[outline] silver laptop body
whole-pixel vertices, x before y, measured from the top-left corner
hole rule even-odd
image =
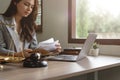
[[[96,39],[97,35],[92,33],[90,33],[87,38],[84,44],[82,49],[79,54],[80,55],[67,55],[63,54],[65,55],[61,54],[56,56],[51,56],[46,59],[50,60],[61,61],[68,61],[73,62],[78,61],[86,57],[89,52],[91,48],[94,43],[94,42]]]

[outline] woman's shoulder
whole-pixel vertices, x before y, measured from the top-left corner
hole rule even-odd
[[[4,17],[2,16],[4,15],[0,14],[0,18]]]
[[[0,15],[0,25],[3,25],[4,24],[4,20],[3,15]],[[0,28],[1,28],[1,27],[0,26]]]
[[[4,22],[3,15],[0,14],[0,31],[2,28],[2,26]]]
[[[2,15],[0,15],[0,23],[7,25],[12,25],[13,23],[13,17],[6,17]]]
[[[0,23],[5,24],[6,21],[4,16],[0,14]]]
[[[3,15],[0,14],[0,21],[3,21]]]
[[[8,23],[9,25],[8,20],[6,20],[4,16],[0,14],[0,30],[3,29],[3,25],[5,28],[5,25],[8,25]]]

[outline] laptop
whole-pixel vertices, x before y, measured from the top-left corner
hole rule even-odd
[[[91,48],[94,43],[94,42],[96,39],[97,35],[92,33],[90,33],[87,38],[82,48],[82,49],[78,55],[70,55],[60,54],[55,56],[51,56],[47,57],[47,60],[58,61],[64,61],[75,62],[80,60],[86,57],[89,52]]]

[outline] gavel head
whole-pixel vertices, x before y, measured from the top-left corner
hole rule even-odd
[[[38,61],[40,58],[41,53],[34,53],[30,55],[30,60],[34,61]]]

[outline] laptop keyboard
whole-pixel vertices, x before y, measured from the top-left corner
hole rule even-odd
[[[78,56],[74,55],[58,55],[53,58],[61,59],[62,61],[62,59],[65,60],[76,60]]]
[[[68,58],[66,57],[70,58],[73,58],[78,56],[72,55],[58,55],[55,57],[62,58],[60,57]]]

